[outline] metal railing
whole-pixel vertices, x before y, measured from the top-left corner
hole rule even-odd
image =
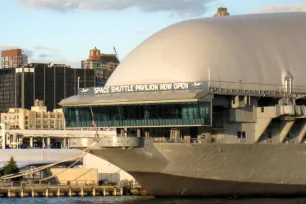
[[[241,81],[236,82],[220,81],[210,81],[208,87],[211,88],[223,89],[238,90],[244,90],[263,91],[267,91],[284,93],[286,92],[285,89],[287,88],[283,85],[269,84],[249,83],[245,83]],[[292,88],[292,92],[295,93],[306,93],[306,86],[293,86]]]
[[[98,185],[96,181],[92,180],[79,180],[75,181],[73,180],[49,181],[7,181],[1,180],[0,183],[0,188],[9,187],[43,187],[62,186],[81,186],[85,187],[96,186]]]
[[[217,143],[216,139],[212,138],[200,138],[202,139],[194,138],[187,139],[181,138],[174,139],[170,138],[152,138],[154,143],[185,143],[202,144],[213,144]]]

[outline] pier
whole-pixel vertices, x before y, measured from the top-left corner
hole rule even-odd
[[[71,183],[67,182],[67,184],[45,183],[30,183],[16,182],[0,183],[0,198],[25,197],[51,197],[70,196],[68,197],[75,196],[123,196],[124,192],[122,186],[99,186],[89,181],[83,182],[75,182]]]

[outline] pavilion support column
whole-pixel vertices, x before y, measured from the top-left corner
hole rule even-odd
[[[150,134],[149,129],[145,129],[145,137],[148,138],[150,137]]]
[[[33,148],[33,137],[30,137],[30,148]]]
[[[42,149],[45,149],[46,148],[45,139],[46,138],[42,138]]]
[[[66,142],[67,144],[66,140],[68,139],[64,138],[63,138],[62,142],[62,146],[61,144],[62,148],[66,148]]]
[[[124,129],[120,129],[120,137],[124,137],[124,133],[125,135]]]
[[[47,148],[51,148],[51,138],[49,136],[47,139]]]
[[[141,137],[141,129],[139,127],[137,130],[137,137]]]

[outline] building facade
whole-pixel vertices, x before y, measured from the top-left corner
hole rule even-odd
[[[99,49],[95,48],[91,50],[90,51],[89,59],[81,61],[81,65],[82,69],[87,69],[94,70],[95,74],[96,82],[96,86],[104,86],[106,82],[116,68],[119,64],[120,63],[118,59],[117,54],[109,54],[101,53]]]
[[[230,14],[228,11],[228,9],[223,7],[219,7],[221,8],[218,8],[218,10],[216,14],[213,15],[215,16],[229,16]]]
[[[0,69],[0,113],[8,112],[9,108],[19,108],[30,109],[36,99],[44,101],[48,111],[52,111],[54,109],[59,108],[58,103],[65,98],[77,94],[77,88],[94,86],[95,82],[94,71],[87,69],[75,69],[68,66],[56,64],[33,63],[24,66],[24,68],[12,68]]]
[[[8,113],[1,113],[1,122],[6,123],[9,129],[23,129],[21,130],[28,129],[64,129],[65,125],[64,115],[62,109],[54,109],[52,112],[48,111],[43,101],[36,100],[34,106],[30,110],[26,109],[18,108],[10,108]]]
[[[6,50],[2,51],[1,62],[1,68],[13,68],[20,67],[28,63],[28,59],[27,55],[23,53],[21,49],[13,49],[9,50]]]

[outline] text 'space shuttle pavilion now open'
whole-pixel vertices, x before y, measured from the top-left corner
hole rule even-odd
[[[306,13],[283,13],[281,14],[263,14],[208,18],[185,21],[171,26],[160,31],[141,44],[120,64],[104,87],[80,89],[78,95],[65,99],[60,103],[64,108],[68,128],[81,127],[92,127],[92,120],[96,121],[97,127],[116,128],[117,135],[106,137],[100,134],[99,141],[92,149],[92,153],[109,161],[131,174],[153,196],[241,196],[306,195],[306,146],[305,142],[306,126],[306,40]],[[72,139],[70,146],[76,148],[85,148],[94,143],[94,138]]]

